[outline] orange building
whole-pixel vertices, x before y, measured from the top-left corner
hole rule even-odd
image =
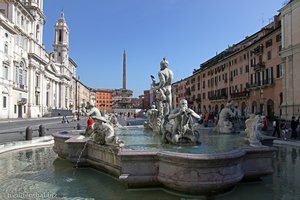
[[[275,115],[281,115],[280,105],[282,102],[282,62],[279,53],[281,49],[281,30],[280,15],[274,17],[274,21],[269,24],[256,33],[246,38],[242,41],[232,46],[205,62],[201,64],[199,69],[195,70],[191,76],[180,82],[185,83],[185,91],[183,98],[187,99],[190,107],[197,112],[205,112],[205,111],[218,113],[226,104],[229,99],[234,101],[236,106],[240,109],[242,115],[249,113],[261,113],[271,117]],[[180,83],[176,82],[176,88]]]
[[[96,107],[100,110],[111,110],[112,108],[112,98],[113,90],[111,89],[93,89],[93,92],[95,92],[96,100]]]

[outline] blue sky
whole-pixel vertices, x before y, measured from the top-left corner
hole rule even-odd
[[[54,36],[54,24],[59,19],[62,8],[64,10],[65,18],[70,30],[70,56],[78,64],[77,75],[85,85],[95,88],[122,88],[122,80],[123,52],[126,48],[127,60],[127,88],[133,90],[135,97],[139,96],[145,89],[149,89],[151,83],[150,74],[154,75],[156,79],[160,61],[165,55],[169,63],[169,68],[174,72],[174,82],[192,75],[193,69],[198,69],[201,64],[227,48],[230,45],[237,43],[256,32],[269,22],[287,0],[152,0],[91,0],[86,2],[70,0],[44,0],[44,13],[46,20],[44,27],[44,42],[47,50],[51,52]]]

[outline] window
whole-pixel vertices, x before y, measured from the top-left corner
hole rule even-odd
[[[24,66],[22,62],[21,65],[19,67],[18,79],[18,83],[21,85],[23,85],[23,80],[24,82],[23,75],[24,71],[23,66]]]
[[[39,85],[40,79],[40,75],[38,74],[36,74],[36,87],[39,87],[40,83]]]
[[[264,73],[265,72],[262,71],[258,72],[258,83],[259,85],[263,85],[263,81]]]
[[[267,68],[266,71],[266,78],[267,84],[272,84],[273,82],[273,67],[269,67],[271,68]]]
[[[255,74],[251,74],[251,79],[250,77],[251,83],[250,81],[251,85],[255,85],[256,83],[256,78]]]
[[[7,97],[5,96],[3,96],[3,108],[6,108],[7,106]]]
[[[4,53],[7,54],[8,54],[8,42],[5,42],[4,47]]]
[[[281,34],[278,34],[276,37],[276,42],[280,42],[281,40]]]
[[[266,48],[270,46],[272,46],[272,39],[269,40],[265,42],[267,43],[265,44]]]
[[[3,79],[8,80],[8,66],[4,64],[3,66],[3,70],[2,75]]]
[[[26,71],[25,66],[23,62],[21,62],[19,66],[17,65],[16,64],[15,73],[15,80],[17,84],[20,88],[24,89],[24,85],[26,84]]]
[[[59,31],[58,35],[59,33],[58,38],[59,43],[63,42],[62,41],[62,30],[59,30]]]
[[[46,106],[49,106],[49,92],[47,90],[46,95]]]
[[[278,64],[280,65],[277,65],[277,69],[276,72],[277,76],[275,77],[279,78],[282,77],[283,73],[282,64]]]
[[[38,105],[39,105],[39,93],[35,93],[35,100],[36,100],[35,104]]]
[[[268,51],[268,60],[272,59],[272,55],[271,51]]]

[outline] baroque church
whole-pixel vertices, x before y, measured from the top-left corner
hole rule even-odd
[[[64,13],[62,12],[54,27],[55,27],[54,34],[53,51],[47,51],[43,43],[43,27],[45,23],[45,17],[43,13],[43,0],[0,0],[0,92],[0,118],[33,118],[45,116],[55,113],[59,113],[70,112],[75,109],[76,77],[76,72],[77,64],[69,57],[69,29],[64,17]]]

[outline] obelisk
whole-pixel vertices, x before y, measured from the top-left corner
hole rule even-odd
[[[126,52],[124,48],[123,59],[123,90],[126,90]]]

